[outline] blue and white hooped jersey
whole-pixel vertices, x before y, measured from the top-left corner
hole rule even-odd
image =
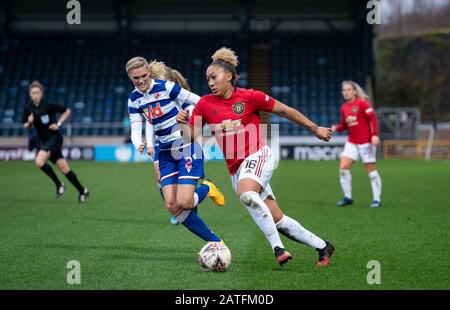
[[[160,80],[152,80],[149,90],[143,93],[136,88],[128,97],[128,110],[131,122],[142,122],[146,120],[152,124],[156,142],[159,143],[161,150],[166,150],[171,148],[173,143],[181,138],[180,130],[176,121],[176,116],[181,109],[191,111],[196,103],[200,100],[199,96],[182,88],[177,84],[170,81]]]

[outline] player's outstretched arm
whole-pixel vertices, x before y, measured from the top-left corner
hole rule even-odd
[[[332,132],[331,128],[318,126],[304,115],[298,111],[276,100],[275,99],[275,103],[271,113],[273,113],[283,117],[295,123],[303,126],[320,139],[325,141],[329,141],[331,137]]]

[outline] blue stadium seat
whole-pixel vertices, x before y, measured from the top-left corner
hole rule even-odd
[[[342,101],[340,94],[340,83],[345,79],[351,79],[362,83],[362,74],[356,69],[361,68],[361,54],[358,42],[352,33],[336,35],[317,33],[313,34],[282,34],[272,41],[273,48],[272,67],[272,95],[283,102],[300,110],[314,121],[329,126],[340,121],[339,114]],[[279,131],[283,135],[309,134],[306,130],[294,124],[282,124]],[[282,88],[290,89],[283,93]]]
[[[88,124],[95,122],[121,122],[127,115],[127,96],[133,88],[124,71],[125,62],[133,56],[142,55],[150,60],[156,58],[183,73],[188,80],[193,91],[200,95],[208,94],[209,88],[203,77],[212,53],[220,46],[228,46],[236,50],[240,58],[239,72],[241,76],[239,87],[248,87],[246,43],[242,42],[236,34],[226,33],[179,34],[175,33],[133,33],[127,41],[112,33],[86,33],[16,32],[7,37],[0,37],[0,122],[21,122],[23,104],[28,100],[27,84],[36,79],[45,85],[47,98],[64,103],[74,111],[69,122]],[[352,79],[362,83],[361,53],[353,33],[334,35],[319,33],[309,34],[286,33],[277,36],[272,42],[272,58],[271,93],[275,98],[302,111],[315,121],[327,126],[338,122],[341,101],[340,82],[345,79]],[[86,128],[74,128],[73,135],[124,135],[124,128],[90,129]],[[280,123],[280,134],[285,135],[309,134],[305,129],[273,116],[271,122]],[[1,135],[23,134],[23,130],[5,130],[0,131]]]

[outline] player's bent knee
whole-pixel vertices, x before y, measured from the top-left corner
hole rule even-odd
[[[193,208],[193,205],[192,201],[184,201],[180,202],[177,202],[177,206],[179,209],[188,210]]]
[[[253,191],[246,191],[248,192],[244,192],[239,198],[242,203],[247,206],[252,206],[255,198],[255,194],[257,196],[259,196],[259,194]]]
[[[69,173],[70,169],[68,166],[61,166],[63,167],[59,167],[61,172],[66,175],[67,174]]]
[[[41,168],[45,163],[46,162],[38,158],[36,158],[35,163],[35,165],[39,168]]]
[[[245,205],[252,215],[253,216],[261,217],[265,217],[269,215],[270,214],[270,210],[266,207],[264,207],[264,203],[260,198],[259,193],[258,193],[254,191],[248,191],[243,193],[240,197],[240,201]]]
[[[346,163],[342,164],[341,162],[340,166],[340,170],[350,170],[351,166],[351,164]]]
[[[172,211],[178,211],[177,208],[177,207],[176,203],[172,203],[168,202],[170,203],[166,203],[166,207],[172,214]]]

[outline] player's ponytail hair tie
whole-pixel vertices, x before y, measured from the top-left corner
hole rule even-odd
[[[236,72],[236,68],[239,64],[238,57],[233,50],[230,49],[225,47],[222,47],[214,53],[211,57],[213,61],[210,65],[217,65],[223,68],[227,71],[231,73],[232,73],[232,78],[231,83],[234,87],[235,85],[239,79],[239,75]]]

